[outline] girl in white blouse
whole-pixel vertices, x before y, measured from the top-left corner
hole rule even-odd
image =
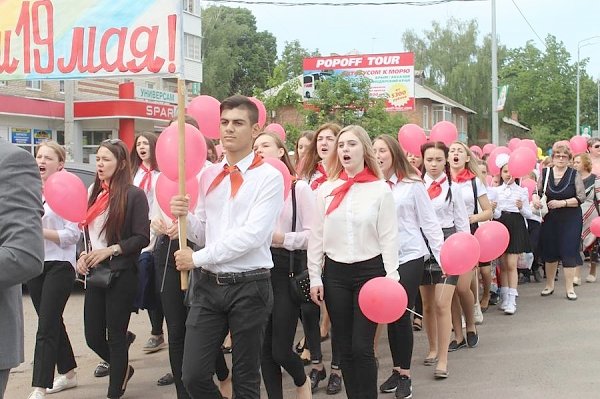
[[[397,220],[394,200],[388,185],[384,182],[367,133],[361,126],[347,126],[340,133],[335,142],[336,153],[330,155],[328,172],[329,180],[322,185],[317,194],[317,220],[310,237],[308,251],[308,264],[313,302],[320,304],[325,300],[331,319],[333,336],[339,346],[342,372],[348,398],[372,399],[377,398],[377,369],[374,356],[374,338],[377,324],[367,319],[359,307],[357,297],[364,283],[375,277],[386,276],[398,282]]]
[[[294,272],[298,274],[306,269],[306,251],[316,209],[314,193],[305,181],[297,180],[292,185],[293,192],[288,194],[272,236],[271,250],[274,266],[271,270],[271,282],[274,296],[273,309],[266,328],[261,359],[261,371],[269,399],[283,399],[282,376],[281,367],[293,378],[297,393],[296,399],[311,399],[311,380],[305,375],[303,362],[292,350],[297,325],[298,315],[301,311],[301,304],[295,301],[290,292],[289,274],[291,257],[294,261]],[[291,175],[296,174],[284,144],[276,133],[265,132],[256,137],[253,148],[255,152],[265,158],[276,158],[285,163]],[[292,230],[293,215],[295,215],[295,229]]]
[[[490,193],[494,214],[494,218],[506,226],[510,234],[510,239],[508,247],[501,258],[500,289],[500,309],[504,310],[505,314],[511,315],[516,312],[516,303],[518,279],[517,264],[519,255],[524,252],[531,252],[529,236],[525,220],[533,216],[529,202],[527,189],[519,186],[518,180],[512,177],[508,169],[509,156],[501,153],[496,160],[496,164],[501,170],[502,184],[498,187],[493,188]]]
[[[77,378],[74,370],[77,366],[69,339],[63,321],[63,311],[72,290],[76,275],[75,271],[76,245],[80,237],[81,233],[76,223],[70,222],[57,215],[44,200],[44,214],[42,219],[45,254],[43,274],[27,282],[28,289],[38,317],[38,325],[34,357],[32,385],[35,389],[28,398],[35,399],[43,398],[47,392],[54,393],[77,386]],[[64,148],[55,142],[44,142],[37,148],[36,159],[43,185],[53,173],[63,169],[66,155]],[[55,366],[60,375],[54,380]]]
[[[443,265],[436,267],[431,257],[424,271],[421,289],[424,311],[424,324],[427,332],[429,344],[429,353],[424,361],[424,365],[437,365],[433,375],[437,378],[448,378],[448,350],[451,328],[451,303],[458,277],[445,275]],[[448,162],[448,148],[443,142],[428,142],[422,146],[422,155],[425,172],[424,177],[425,187],[428,193],[443,231],[445,240],[455,232],[470,232],[466,208],[459,189],[453,185],[449,179],[450,173],[450,166]]]
[[[439,253],[444,240],[443,233],[422,181],[402,151],[398,142],[388,135],[382,135],[375,139],[373,146],[384,177],[392,189],[398,220],[398,249],[400,282],[406,290],[408,299],[408,309],[412,309],[415,304],[424,269],[424,257],[430,255],[425,238],[439,263]],[[380,387],[381,392],[395,392],[396,398],[408,398],[412,393],[410,370],[413,348],[413,330],[408,310],[395,322],[388,325],[388,338],[393,361],[392,375]]]

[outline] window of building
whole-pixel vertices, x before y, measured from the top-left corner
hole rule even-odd
[[[197,15],[200,15],[200,8],[199,1],[197,0],[182,0],[183,2],[183,10],[186,12]]]
[[[185,32],[184,37],[185,57],[192,60],[201,61],[201,37],[187,33]]]
[[[429,130],[429,107],[427,106],[423,106],[422,118],[422,128],[425,130]]]
[[[146,82],[146,87],[149,89],[154,89],[155,87],[155,83],[151,82]]]
[[[65,144],[65,136],[64,131],[60,130],[59,129],[56,133],[56,139],[57,143],[64,146]]]
[[[42,84],[41,80],[26,80],[26,86],[28,89],[35,90],[41,90],[42,88]]]
[[[65,81],[63,80],[59,80],[59,93],[63,93],[64,95],[65,91]]]
[[[90,160],[94,157],[101,142],[107,139],[112,138],[112,130],[94,130],[90,131],[82,131],[83,163],[91,163]]]
[[[7,81],[5,80],[0,80],[0,87],[4,87],[7,86]]]
[[[433,116],[433,124],[435,124],[441,121],[452,121],[452,113],[451,108],[449,105],[443,104],[437,104],[432,106]]]

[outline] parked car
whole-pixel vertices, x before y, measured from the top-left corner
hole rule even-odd
[[[93,164],[89,164],[73,162],[65,162],[65,169],[70,172],[78,176],[83,182],[86,188],[91,186],[94,182],[96,174],[96,169]]]

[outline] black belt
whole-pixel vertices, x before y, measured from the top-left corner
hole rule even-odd
[[[262,268],[246,272],[232,272],[214,273],[204,269],[200,269],[202,273],[210,277],[216,281],[217,285],[232,285],[247,282],[266,279],[270,277],[270,270]]]

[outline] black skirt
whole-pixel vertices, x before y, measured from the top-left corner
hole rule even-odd
[[[506,226],[509,232],[510,236],[509,244],[506,253],[514,254],[518,254],[526,252],[531,252],[531,247],[529,235],[524,217],[520,213],[512,212],[502,212],[501,217],[497,220]]]

